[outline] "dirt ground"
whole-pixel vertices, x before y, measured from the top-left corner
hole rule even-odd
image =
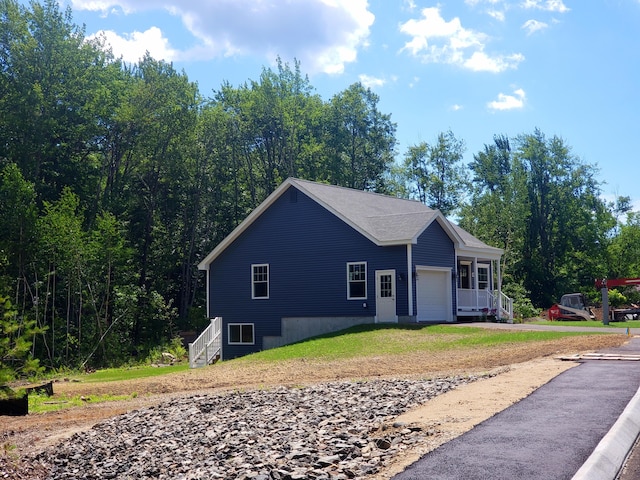
[[[52,446],[76,432],[88,429],[102,420],[136,409],[157,404],[170,397],[267,387],[277,385],[301,385],[340,380],[359,380],[381,378],[429,378],[460,374],[498,373],[493,377],[476,382],[447,393],[400,417],[398,421],[421,424],[437,431],[433,441],[403,455],[375,479],[389,478],[428,451],[472,428],[479,423],[528,395],[537,388],[574,364],[554,359],[559,355],[593,351],[621,345],[628,339],[622,335],[593,335],[526,344],[504,345],[439,353],[420,353],[341,361],[307,361],[303,359],[275,365],[265,364],[249,368],[242,362],[221,363],[206,368],[146,379],[105,383],[59,382],[54,384],[54,402],[58,394],[81,395],[87,397],[86,405],[55,412],[17,417],[0,416],[0,437],[3,447],[0,453],[0,473],[14,474],[6,478],[40,478],[36,472],[26,472],[27,467],[21,459],[25,454],[38,452]],[[103,393],[119,395],[137,393],[137,397],[122,401],[91,403],[91,396]]]

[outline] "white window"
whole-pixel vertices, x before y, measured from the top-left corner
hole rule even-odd
[[[366,262],[349,262],[347,265],[347,299],[356,299],[361,300],[367,298],[367,266]]]
[[[234,324],[228,324],[228,344],[245,344],[254,345],[254,324],[250,323],[238,323]]]
[[[489,287],[489,266],[484,264],[478,264],[478,288],[481,290],[487,290]]]
[[[269,299],[269,264],[254,264],[252,267],[252,299]]]

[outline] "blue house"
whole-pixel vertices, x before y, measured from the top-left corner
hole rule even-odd
[[[439,211],[428,208],[420,202],[291,178],[283,183],[198,265],[199,269],[206,271],[208,316],[214,320],[198,345],[193,345],[192,365],[208,363],[217,356],[227,359],[291,343],[313,336],[343,329],[358,324],[388,322],[454,322],[465,317],[495,316],[511,319],[511,302],[500,291],[500,249],[488,246],[445,218]]]

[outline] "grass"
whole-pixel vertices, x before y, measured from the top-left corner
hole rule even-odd
[[[394,355],[419,351],[444,351],[448,349],[473,348],[480,346],[490,346],[507,343],[531,342],[551,340],[568,336],[585,334],[580,332],[514,331],[493,330],[480,328],[438,325],[431,326],[409,325],[365,325],[353,327],[343,331],[314,338],[294,344],[254,354],[235,360],[239,362],[268,361],[273,362],[303,358],[310,359],[346,359],[358,357],[370,357],[384,355]]]
[[[81,374],[69,376],[67,377],[73,380],[79,380],[85,383],[107,382],[128,380],[146,378],[164,375],[171,373],[183,372],[189,370],[188,362],[184,362],[175,365],[159,367],[147,365],[143,366],[126,367],[105,369],[88,374]]]
[[[61,395],[56,395],[52,398],[45,395],[37,394],[30,394],[28,399],[29,407],[29,413],[33,414],[49,412],[62,410],[68,408],[82,406],[92,403],[98,403],[110,401],[115,401],[126,400],[131,398],[135,398],[138,394],[126,395],[94,395],[86,396],[77,395],[73,396]]]

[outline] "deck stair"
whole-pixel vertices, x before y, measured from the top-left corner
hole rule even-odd
[[[189,362],[190,368],[199,368],[216,362],[221,357],[222,341],[222,317],[217,317],[212,319],[210,324],[193,343],[189,343]]]

